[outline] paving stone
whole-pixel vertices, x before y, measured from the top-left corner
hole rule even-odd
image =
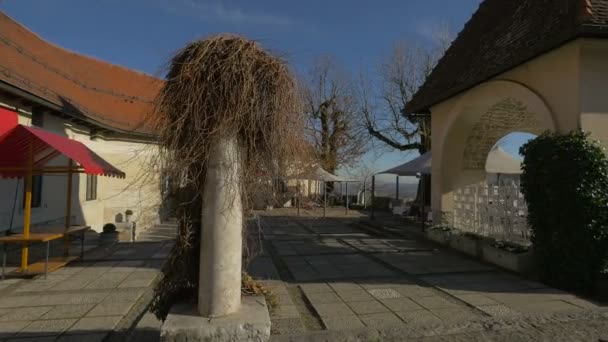
[[[456,308],[459,306],[456,304],[451,302],[446,299],[441,297],[434,296],[432,297],[427,297],[413,298],[414,301],[425,308],[430,309],[439,309],[452,308]]]
[[[371,295],[377,299],[381,300],[384,299],[388,299],[401,298],[402,296],[400,293],[391,288],[374,288],[367,291],[371,294]]]
[[[59,283],[51,288],[52,291],[83,290],[87,285],[96,280],[99,275],[93,274],[87,276],[83,276],[80,274],[77,276],[71,277],[64,281]]]
[[[74,318],[79,318],[85,315],[87,312],[93,308],[94,304],[81,304],[77,305],[63,305],[55,306],[41,317],[43,319],[51,319]]]
[[[31,322],[30,324],[21,330],[18,334],[19,335],[30,337],[34,335],[37,336],[57,336],[69,328],[77,319],[58,319],[56,320],[39,320]]]
[[[87,304],[98,303],[104,300],[108,296],[109,292],[104,292],[102,293],[80,293],[76,294],[68,295],[68,299],[61,302],[55,304],[55,305],[60,304],[68,304],[66,305],[75,304]]]
[[[431,324],[435,323],[437,324],[441,323],[441,319],[440,319],[429,311],[427,310],[418,310],[414,311],[400,312],[395,312],[397,316],[398,316],[407,324],[417,325],[422,324]]]
[[[1,316],[0,317],[0,321],[14,321],[31,320],[35,320],[39,318],[47,312],[53,308],[50,306],[44,306],[40,307],[30,307],[14,308],[9,312]]]
[[[127,314],[134,304],[133,302],[119,302],[113,301],[109,302],[105,301],[98,304],[90,311],[86,315],[87,317],[98,316],[114,316],[119,315],[123,316]]]
[[[18,321],[16,322],[0,322],[0,338],[4,338],[9,337],[14,335],[21,330],[31,323],[31,321]]]
[[[101,277],[90,283],[84,288],[88,289],[107,289],[116,287],[128,277],[128,273],[120,272],[115,273],[107,273],[101,276]]]
[[[142,296],[146,289],[140,288],[121,288],[119,289],[115,289],[108,294],[104,301],[124,301],[133,302],[138,300]]]
[[[294,304],[289,294],[281,294],[279,295],[274,295],[274,299],[275,299],[277,304],[280,305],[294,305]]]
[[[302,290],[305,294],[313,293],[328,292],[333,292],[333,291],[327,284],[323,283],[319,283],[315,284],[304,284],[300,285],[300,286]]]
[[[376,313],[374,314],[368,314],[359,316],[362,321],[366,326],[375,328],[380,327],[399,325],[403,324],[400,318],[398,318],[395,314],[391,313]]]
[[[38,296],[31,296],[28,295],[24,296],[7,296],[3,298],[0,298],[0,308],[10,308],[19,307],[34,306],[38,306],[40,297]],[[43,306],[44,304],[39,305]]]
[[[395,299],[389,299],[381,300],[382,303],[393,311],[398,312],[402,312],[420,310],[425,309],[410,299],[408,298],[397,298]]]
[[[358,328],[363,328],[364,326],[360,319],[354,315],[347,315],[349,316],[344,316],[322,317],[323,323],[328,330],[348,330]]]
[[[3,340],[6,342],[52,342],[56,341],[57,337],[58,336],[43,336],[25,337],[20,337],[10,338],[7,340]]]
[[[314,309],[316,310],[319,315],[323,317],[327,316],[331,317],[332,316],[348,316],[354,314],[346,304],[342,303],[331,303],[329,304],[313,304]]]
[[[300,318],[288,318],[284,319],[272,319],[271,334],[281,335],[286,334],[293,334],[302,333],[306,331],[306,330]]]
[[[83,341],[90,342],[102,342],[106,337],[109,333],[96,333],[94,334],[65,334],[59,337],[60,338],[55,341],[60,342],[79,342]]]
[[[582,310],[581,308],[572,304],[562,301],[547,301],[545,302],[541,302],[519,303],[510,304],[509,306],[517,311],[521,312],[525,314],[551,314],[565,312],[573,312]]]
[[[333,288],[337,293],[354,291],[361,290],[363,290],[361,286],[355,283],[337,282],[339,283],[330,283],[329,286]]]
[[[122,316],[110,316],[108,317],[86,317],[82,318],[75,323],[68,331],[69,334],[80,333],[84,334],[97,333],[101,333],[109,331],[112,331],[117,324],[121,320]]]
[[[448,308],[446,309],[432,309],[431,312],[438,317],[443,321],[449,323],[458,322],[475,319],[478,315],[467,309],[455,308]]]
[[[331,292],[320,292],[318,293],[308,293],[307,292],[306,297],[313,305],[316,304],[337,303],[341,303],[342,301],[335,293]]]
[[[374,301],[363,301],[351,302],[347,304],[355,313],[360,314],[381,313],[385,312],[389,312],[388,308],[377,301],[373,300]]]
[[[438,291],[433,288],[429,287],[425,287],[414,284],[401,284],[393,287],[396,291],[402,294],[403,296],[412,298],[415,297],[423,297],[436,296]]]
[[[594,309],[599,308],[597,307],[599,306],[592,302],[583,299],[577,298],[568,298],[570,299],[565,299],[564,301],[582,308],[589,309]]]
[[[477,306],[476,308],[482,311],[491,316],[496,317],[508,317],[517,316],[521,314],[505,305],[500,304],[498,305],[487,305]]]
[[[299,311],[298,311],[296,306],[294,305],[279,305],[279,306],[272,309],[271,313],[271,317],[276,318],[299,318],[300,316]]]
[[[50,283],[30,283],[26,285],[21,286],[16,289],[15,290],[16,293],[25,292],[41,292],[49,290],[51,288],[57,284],[58,283],[52,282],[48,282]]]
[[[338,292],[338,296],[344,301],[346,302],[350,302],[365,301],[374,300],[374,297],[370,295],[367,291],[366,291],[362,289],[361,290],[349,291],[342,291]]]
[[[126,279],[121,283],[118,286],[118,288],[134,288],[140,287],[142,288],[150,286],[152,283],[153,279],[149,279],[146,278],[142,279]]]
[[[54,271],[53,272],[54,275],[72,275],[76,274],[85,269],[85,267],[73,266],[68,266],[64,267]]]
[[[371,289],[375,289],[388,288],[394,287],[395,284],[391,282],[383,280],[379,280],[375,281],[364,281],[359,283],[360,286],[367,290]]]
[[[467,295],[456,295],[455,297],[469,304],[474,306],[487,305],[498,305],[499,303],[488,297],[478,294],[471,294]]]

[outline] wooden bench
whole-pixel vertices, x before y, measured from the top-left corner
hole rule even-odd
[[[27,238],[22,234],[17,234],[8,236],[0,237],[0,241],[3,245],[2,280],[5,276],[5,272],[7,255],[7,244],[20,244],[25,247],[34,243],[46,243],[46,250],[44,262],[37,262],[27,266],[27,269],[21,269],[16,272],[23,274],[33,274],[44,273],[46,279],[48,272],[64,266],[79,257],[69,257],[69,237],[80,233],[81,247],[80,259],[82,260],[84,256],[84,248],[85,232],[91,227],[82,225],[80,226],[70,226],[69,228],[59,227],[45,228],[44,231],[31,233]],[[49,258],[50,242],[61,238],[65,239],[64,257]]]

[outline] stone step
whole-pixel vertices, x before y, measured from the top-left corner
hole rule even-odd
[[[176,238],[174,237],[162,236],[154,235],[139,235],[136,240],[139,241],[158,241],[171,240]]]
[[[157,227],[153,226],[143,231],[151,231],[168,232],[173,232],[173,233],[177,232],[177,229],[173,228],[167,228]]]
[[[158,224],[154,224],[154,227],[162,228],[173,229],[177,229],[178,227],[178,225],[177,224],[169,223],[156,223]]]
[[[161,232],[152,230],[148,230],[148,231],[141,232],[138,236],[147,235],[159,236],[168,237],[174,237],[177,235],[176,232],[168,232],[170,233],[165,232]]]

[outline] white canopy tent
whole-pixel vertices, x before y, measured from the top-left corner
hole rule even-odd
[[[487,159],[485,168],[487,173],[500,174],[510,174],[517,175],[522,173],[521,164],[521,160],[518,160],[517,158],[503,150],[500,146],[495,146],[490,152]]]
[[[489,152],[485,167],[487,173],[492,174],[503,174],[518,175],[522,173],[521,166],[521,161],[514,156],[506,152],[500,146],[496,146]],[[431,174],[432,156],[431,151],[420,156],[405,163],[378,173],[379,174],[396,174],[396,198],[399,199],[399,176],[420,176],[424,177]],[[374,189],[375,176],[372,179],[372,189]],[[373,205],[372,207],[372,218],[373,216]],[[425,193],[423,188],[422,193]],[[372,199],[374,195],[372,192]]]
[[[354,180],[349,180],[338,176],[331,173],[325,170],[320,166],[316,165],[308,169],[301,173],[294,176],[290,177],[291,179],[302,180],[313,180],[323,182],[324,186],[324,217],[326,216],[327,202],[327,182],[341,182],[346,184],[346,211],[347,213],[349,208],[348,197],[348,182],[358,182]],[[300,206],[299,191],[298,192],[298,216],[299,214]]]
[[[420,156],[405,163],[379,173],[377,174],[394,174],[398,176],[415,176],[419,174],[431,174],[431,166],[432,156],[430,151]]]

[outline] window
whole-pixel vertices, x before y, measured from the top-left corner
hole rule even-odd
[[[87,201],[96,200],[97,198],[97,175],[87,175],[86,182],[86,199]]]
[[[43,127],[43,114],[41,110],[39,109],[35,109],[32,111],[31,124],[32,126]]]
[[[36,208],[41,206],[43,176],[41,175],[34,175],[32,178],[32,202],[31,206],[32,208]],[[23,208],[25,208],[25,201],[26,195],[25,197],[26,192],[24,186],[23,204]]]

